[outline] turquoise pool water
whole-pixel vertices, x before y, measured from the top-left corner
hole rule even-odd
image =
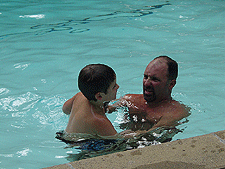
[[[0,5],[0,93],[1,138],[0,143],[0,168],[39,168],[51,166],[69,162],[66,157],[75,150],[64,149],[65,144],[54,138],[56,131],[65,129],[68,117],[62,113],[61,109],[64,102],[78,92],[77,77],[81,68],[90,63],[102,63],[110,65],[116,71],[119,85],[118,98],[128,93],[142,93],[142,78],[145,67],[154,57],[161,55],[167,55],[179,62],[179,75],[177,83],[173,91],[173,97],[192,108],[189,123],[185,125],[186,129],[174,137],[174,140],[191,137],[225,129],[225,108],[224,104],[225,98],[225,80],[224,76],[225,68],[225,0],[201,0],[197,1],[185,0],[180,1],[176,0],[166,1],[157,0],[149,1],[145,0],[131,1],[126,0],[114,1],[91,0],[87,1],[67,0],[63,1],[17,0],[11,1],[1,0]],[[117,127],[120,116],[115,113],[108,116],[117,130],[122,131]]]

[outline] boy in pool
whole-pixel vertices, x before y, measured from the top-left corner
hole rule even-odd
[[[91,64],[86,66],[80,71],[78,79],[78,86],[81,92],[78,93],[70,99],[65,102],[62,109],[65,114],[70,114],[69,122],[65,130],[68,134],[73,133],[85,133],[94,135],[105,136],[112,136],[117,134],[117,133],[112,124],[106,116],[105,114],[106,112],[105,108],[106,104],[112,100],[116,99],[117,91],[119,87],[116,81],[116,75],[114,71],[111,67],[101,64]]]

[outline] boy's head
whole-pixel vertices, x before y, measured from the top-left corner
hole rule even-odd
[[[95,94],[99,93],[97,92],[102,92],[106,94],[107,94],[107,91],[112,82],[116,79],[116,75],[113,69],[110,67],[106,65],[102,64],[91,64],[86,66],[80,71],[78,79],[78,86],[80,90],[83,94],[88,100],[92,100],[97,101],[96,97],[95,99]]]

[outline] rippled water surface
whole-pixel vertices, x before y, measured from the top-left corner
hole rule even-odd
[[[61,109],[64,102],[78,92],[77,81],[78,72],[88,63],[102,63],[112,66],[116,72],[119,86],[118,97],[128,93],[142,93],[142,78],[145,67],[154,57],[161,55],[167,55],[179,62],[179,76],[177,84],[173,90],[173,97],[192,108],[188,123],[184,132],[176,135],[173,140],[191,137],[225,129],[225,108],[224,104],[225,98],[225,81],[224,76],[225,68],[225,30],[225,0],[203,0],[195,1],[185,0],[181,1],[175,0],[168,1],[156,0],[152,1],[142,0],[135,1],[119,0],[112,1],[92,0],[87,1],[69,0],[59,1],[27,0],[17,0],[11,1],[1,0],[0,5],[0,111],[1,130],[0,150],[0,168],[39,168],[51,166],[69,162],[66,158],[69,153],[76,151],[72,149],[64,149],[65,144],[55,139],[55,131],[64,130],[67,124],[68,117],[62,113]],[[120,120],[120,114],[115,113],[108,116],[119,133],[118,124]]]

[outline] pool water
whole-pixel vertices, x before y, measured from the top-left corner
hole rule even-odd
[[[177,61],[179,65],[179,76],[177,80],[177,84],[173,90],[173,98],[191,107],[191,115],[183,133],[176,134],[173,140],[191,137],[225,129],[225,85],[225,54],[225,9],[225,0],[184,0],[180,1],[176,0],[167,1],[157,0],[149,1],[145,0],[131,1],[126,0],[114,1],[91,0],[87,1],[69,0],[60,1],[24,0],[16,0],[12,1],[0,0],[0,59],[1,63],[0,72],[0,117],[1,115],[0,164],[1,168],[42,168],[69,162],[66,157],[77,150],[69,149],[63,149],[66,145],[55,138],[55,132],[65,129],[69,117],[64,115],[61,109],[64,102],[78,92],[77,77],[80,70],[86,65],[92,63],[103,63],[112,67],[117,72],[117,81],[120,86],[117,97],[118,98],[128,93],[142,93],[142,81],[144,69],[153,58],[160,55],[168,55]],[[122,131],[118,126],[120,116],[117,112],[108,116],[118,132]]]

